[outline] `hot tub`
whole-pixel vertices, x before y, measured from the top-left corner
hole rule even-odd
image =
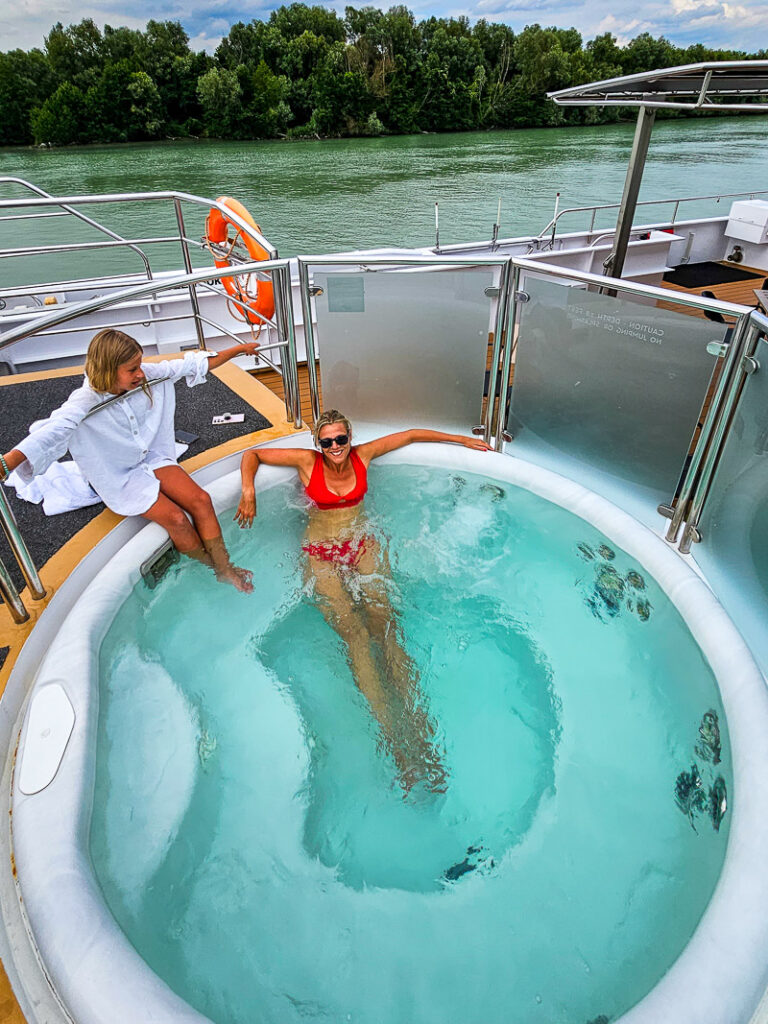
[[[235,594],[189,566],[149,592],[140,581],[139,567],[161,544],[164,531],[148,525],[98,574],[71,612],[40,667],[21,737],[13,795],[13,846],[25,912],[45,970],[76,1021],[195,1020],[428,1020],[540,1021],[715,1022],[748,1022],[766,985],[768,885],[761,869],[768,815],[765,688],[746,647],[704,582],[650,531],[581,486],[517,459],[444,445],[417,445],[382,459],[372,470],[371,515],[389,552],[403,646],[419,670],[418,705],[434,724],[434,748],[446,771],[447,786],[406,785],[317,610],[300,564],[302,507],[292,472],[262,467],[256,479],[262,504],[257,530],[271,518],[281,524],[270,540],[257,532],[232,539],[258,576],[256,598]],[[208,486],[220,511],[236,505],[240,474],[231,471]],[[385,502],[410,493],[419,512],[386,523]],[[479,551],[483,572],[458,583],[471,548]],[[577,671],[570,655],[581,646],[591,659]],[[674,619],[689,632],[663,639]],[[399,596],[404,577],[416,578],[412,593]],[[181,653],[170,663],[164,653],[173,642]],[[665,652],[650,653],[655,635]]]

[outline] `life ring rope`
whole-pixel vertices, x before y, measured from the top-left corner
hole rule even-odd
[[[270,259],[268,251],[219,207],[221,206],[235,214],[261,234],[261,230],[245,207],[236,200],[226,196],[222,196],[217,199],[218,206],[212,207],[206,220],[206,232],[203,240],[217,268],[232,267],[232,252],[241,239],[252,261],[261,261]],[[272,280],[261,280],[254,272],[242,275],[232,275],[221,279],[222,284],[229,297],[226,302],[231,316],[248,324],[253,338],[257,339],[265,323],[271,323],[275,310]],[[230,238],[230,225],[234,230],[234,236]],[[225,249],[213,250],[214,244]],[[252,291],[251,283],[255,283]]]

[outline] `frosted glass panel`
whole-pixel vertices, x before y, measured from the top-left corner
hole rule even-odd
[[[509,424],[521,452],[527,446],[549,454],[553,461],[566,459],[592,468],[623,485],[641,489],[649,502],[670,501],[674,495],[716,361],[706,350],[709,341],[722,341],[726,327],[700,318],[619,297],[615,298],[556,282],[527,278],[523,287],[531,298],[521,309]]]
[[[691,550],[712,583],[718,596],[751,646],[764,672],[768,669],[768,343],[762,340],[756,354],[761,369],[748,378],[723,451],[722,457],[705,504],[699,525],[702,541]]]
[[[452,424],[467,430],[479,422],[493,301],[484,292],[494,281],[494,269],[463,269],[446,271],[355,272],[315,270],[312,275],[313,282],[323,290],[316,300],[318,345],[320,356],[324,407],[337,407],[352,419],[361,419],[389,425],[418,424]]]

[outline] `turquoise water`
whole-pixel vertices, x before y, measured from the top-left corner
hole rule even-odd
[[[243,202],[283,256],[392,245],[423,246],[434,244],[434,202],[440,203],[440,241],[444,244],[490,239],[499,198],[502,202],[500,238],[541,232],[553,214],[556,192],[561,192],[561,208],[620,202],[634,131],[634,123],[587,128],[540,129],[298,142],[184,142],[78,147],[53,150],[0,149],[0,174],[22,176],[55,195],[181,190],[209,198],[228,193]],[[768,140],[765,117],[725,117],[708,119],[659,121],[654,127],[639,199],[648,200],[764,189]],[[58,280],[110,271],[142,271],[138,257],[103,249],[97,256],[80,253],[2,261],[5,283]],[[113,213],[103,206],[89,206],[85,212],[132,239],[176,231],[171,207],[154,203],[151,207],[127,206]],[[65,219],[34,222],[25,228],[23,244],[30,245],[73,238],[83,242],[97,236]],[[681,209],[680,217],[726,215],[731,202],[692,204]],[[165,269],[181,266],[177,245],[149,251]],[[0,246],[21,246],[16,222],[0,225]],[[187,236],[201,238],[204,210],[196,217],[185,209]],[[590,225],[586,214],[561,219],[560,231],[583,230]],[[640,219],[648,223],[670,217],[670,207],[651,206]],[[616,210],[598,214],[596,227],[615,227]],[[199,266],[211,262],[205,253],[195,258]]]
[[[254,570],[257,591],[251,598],[219,585],[197,564],[175,568],[153,592],[140,585],[120,610],[101,649],[101,696],[91,854],[108,905],[139,953],[179,994],[218,1023],[352,1021],[362,1024],[577,1024],[616,1017],[647,993],[683,949],[711,896],[724,857],[730,817],[714,813],[732,782],[728,737],[714,677],[673,607],[645,571],[584,522],[529,493],[470,474],[405,467],[373,467],[366,505],[371,530],[389,553],[392,623],[413,666],[414,707],[433,724],[432,754],[446,772],[445,792],[434,792],[422,781],[409,789],[351,672],[346,649],[320,613],[303,578],[301,544],[307,514],[298,487],[283,485],[262,494],[253,531],[226,531],[234,559]]]

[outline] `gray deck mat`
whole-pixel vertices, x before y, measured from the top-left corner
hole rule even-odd
[[[199,439],[190,445],[180,462],[228,440],[269,427],[271,423],[216,377],[211,374],[205,384],[190,389],[183,380],[176,385],[176,428],[199,435]],[[68,396],[82,381],[77,375],[21,383],[0,387],[0,452],[7,452],[26,435],[29,424],[46,416],[65,401]],[[38,568],[84,526],[104,509],[103,503],[51,517],[44,515],[41,506],[20,500],[12,488],[4,487],[4,492],[15,515],[22,535]],[[19,590],[25,584],[4,535],[0,531],[0,556]],[[215,426],[211,424],[212,416],[227,412],[245,414],[244,422]]]

